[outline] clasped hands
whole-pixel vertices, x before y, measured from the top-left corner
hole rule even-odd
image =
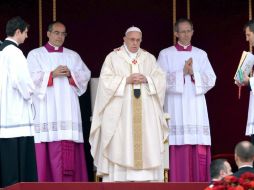
[[[193,67],[192,69],[193,62],[192,58],[189,58],[186,62],[185,60],[185,64],[183,69],[184,75],[189,75],[187,74],[192,75],[193,75]]]
[[[126,83],[129,84],[136,84],[147,83],[147,80],[145,76],[139,73],[135,73],[131,74],[128,78],[127,76]]]
[[[70,71],[67,66],[62,65],[58,66],[52,73],[52,76],[53,78],[58,77],[62,77],[60,76],[65,77],[70,77],[71,75]]]

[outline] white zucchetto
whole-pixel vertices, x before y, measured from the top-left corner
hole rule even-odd
[[[138,32],[142,33],[140,29],[137,27],[134,26],[130,27],[126,30],[125,34],[126,36],[128,32]]]

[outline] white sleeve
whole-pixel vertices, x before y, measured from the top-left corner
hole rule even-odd
[[[35,52],[31,51],[28,55],[27,59],[30,73],[31,75],[31,77],[35,85],[35,94],[38,98],[42,99],[45,97],[48,84],[50,73],[50,71],[43,71],[43,70],[40,65],[40,60],[39,62],[38,57]]]
[[[80,56],[76,53],[75,52],[76,56],[74,60],[74,66],[75,67],[71,68],[71,75],[77,87],[72,87],[75,92],[76,92],[78,96],[80,96],[86,92],[89,80],[90,80],[91,74],[90,70],[88,68],[82,60]]]
[[[200,69],[196,71],[194,70],[195,85],[196,93],[197,95],[201,94],[205,94],[208,91],[213,87],[214,87],[216,79],[216,76],[210,63],[206,54],[205,55],[201,60],[201,65]]]
[[[157,61],[159,65],[166,74],[167,85],[166,92],[169,93],[183,93],[184,81],[184,77],[183,70],[175,71],[170,71],[169,67],[168,58],[167,60],[167,55],[164,54],[166,53],[160,53]]]

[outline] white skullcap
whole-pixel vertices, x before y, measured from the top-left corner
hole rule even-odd
[[[125,34],[126,36],[128,32],[138,32],[142,33],[140,29],[137,27],[134,26],[130,27],[126,30]]]

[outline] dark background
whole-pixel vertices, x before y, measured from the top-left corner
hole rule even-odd
[[[238,89],[234,84],[233,77],[241,56],[243,50],[249,50],[249,45],[245,40],[245,36],[243,30],[243,25],[248,21],[249,17],[248,0],[190,0],[190,17],[194,24],[194,34],[192,44],[193,45],[205,50],[208,54],[211,63],[217,76],[216,86],[206,94],[211,129],[212,143],[212,154],[229,153],[233,153],[234,146],[239,140],[249,139],[249,137],[245,137],[245,131],[247,118],[248,102],[249,93],[247,89],[242,89],[242,97],[238,101]],[[122,39],[127,28],[133,25],[140,27],[143,33],[143,38],[142,47],[153,54],[157,57],[160,50],[172,45],[173,43],[173,0],[58,0],[56,3],[56,19],[61,21],[66,24],[68,35],[65,42],[65,47],[72,49],[78,52],[92,73],[92,77],[98,77],[105,57],[108,53],[122,44]],[[30,25],[29,37],[21,47],[26,56],[30,50],[39,47],[39,31],[38,0],[0,0],[0,38],[2,41],[5,37],[5,25],[8,19],[18,15],[25,19]],[[92,178],[92,172],[93,166],[91,157],[89,154],[89,146],[88,141],[90,126],[91,107],[90,104],[90,89],[80,99],[82,113],[87,163],[90,173],[90,181]],[[53,19],[52,0],[42,0],[43,40],[43,44],[47,43],[46,32],[47,26]],[[187,0],[176,0],[176,10],[177,18],[187,16]]]

